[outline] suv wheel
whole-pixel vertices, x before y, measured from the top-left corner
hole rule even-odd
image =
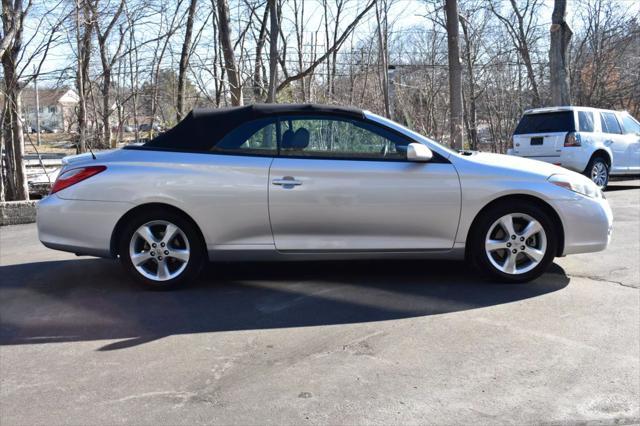
[[[593,157],[590,161],[586,169],[586,176],[590,178],[600,189],[604,190],[608,184],[609,176],[609,167],[607,163],[604,158],[600,157]]]
[[[142,213],[131,219],[121,234],[119,249],[120,258],[123,265],[132,276],[147,287],[157,289],[164,289],[187,283],[196,278],[202,266],[204,258],[204,248],[199,233],[193,224],[182,216],[173,212],[159,209]]]
[[[477,222],[471,242],[470,253],[476,266],[488,277],[504,282],[511,282],[515,283],[533,280],[543,274],[555,257],[556,247],[556,237],[552,220],[543,209],[525,202],[520,201],[495,205],[484,213]]]

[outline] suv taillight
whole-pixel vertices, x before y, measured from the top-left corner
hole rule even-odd
[[[579,133],[573,132],[568,132],[565,138],[564,145],[566,147],[577,147],[581,146],[581,141]]]
[[[61,190],[80,182],[105,170],[108,167],[101,165],[97,166],[91,166],[81,167],[65,170],[58,176],[51,189],[50,194],[53,194]]]

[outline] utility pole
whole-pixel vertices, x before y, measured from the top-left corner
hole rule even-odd
[[[36,128],[37,136],[36,134],[37,142],[37,146],[41,145],[40,122],[39,111],[40,107],[39,102],[39,94],[37,82],[37,78],[36,69],[34,65],[34,88],[35,92],[36,114]]]

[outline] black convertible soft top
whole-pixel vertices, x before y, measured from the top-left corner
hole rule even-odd
[[[279,115],[329,115],[360,119],[364,118],[363,111],[355,108],[313,104],[255,104],[246,106],[210,109],[194,109],[180,122],[174,127],[145,144],[142,148],[149,148],[172,149],[194,151],[207,151],[231,131],[246,122]]]

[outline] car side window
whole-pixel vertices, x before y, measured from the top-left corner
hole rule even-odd
[[[614,113],[605,112],[600,113],[602,130],[603,132],[613,134],[622,134],[622,131],[616,117]]]
[[[579,131],[584,132],[593,132],[594,126],[593,113],[588,111],[578,111],[579,125]]]
[[[277,152],[277,128],[275,119],[268,118],[251,121],[243,124],[230,132],[226,135],[211,148],[211,152],[221,152],[256,155],[275,155]]]
[[[630,115],[626,113],[624,113],[622,121],[623,121],[624,133],[627,134],[640,134],[640,123],[639,123]]]
[[[283,117],[281,121],[281,155],[290,156],[351,159],[394,160],[405,160],[407,146],[410,141],[374,125],[355,120],[341,119],[329,117]]]

